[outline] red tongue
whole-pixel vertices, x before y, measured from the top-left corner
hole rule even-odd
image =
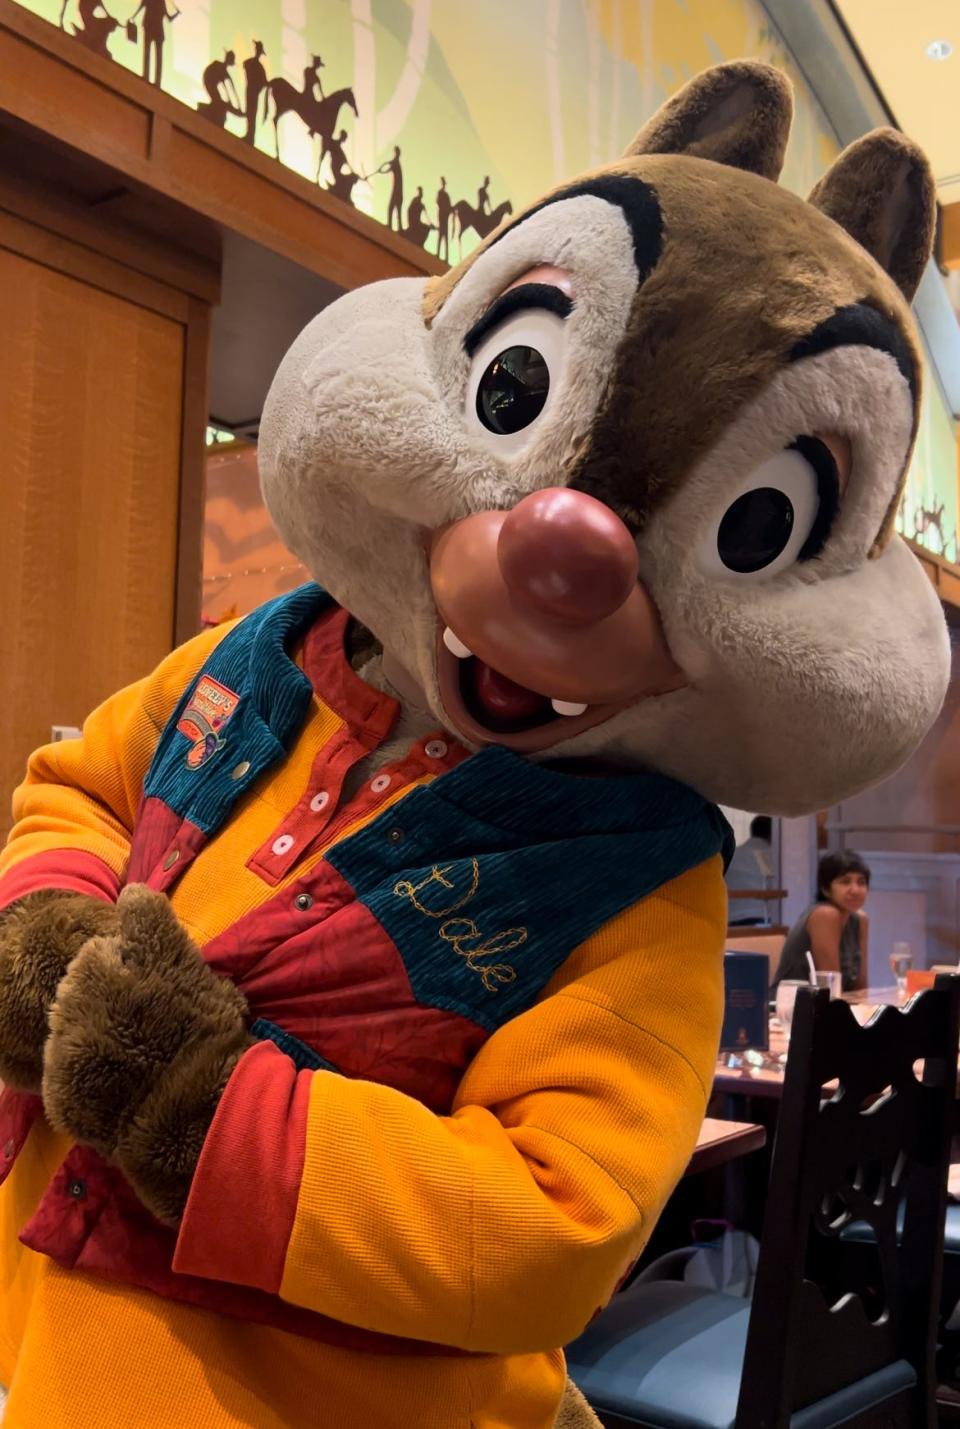
[[[491,721],[512,723],[530,719],[549,711],[548,701],[542,696],[513,681],[476,657],[472,662],[471,674],[474,694],[486,717]]]

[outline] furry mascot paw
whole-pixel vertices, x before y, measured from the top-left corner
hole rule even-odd
[[[88,895],[51,889],[33,892],[0,912],[0,1081],[15,1090],[39,1093],[43,1067],[43,1051],[48,1032],[48,1014],[60,982],[74,956],[93,937],[114,933],[119,925],[115,907]]]
[[[246,1031],[246,1001],[233,985],[212,973],[173,913],[166,897],[140,886],[130,886],[118,900],[119,931],[113,936],[92,937],[72,961],[56,992],[44,1056],[42,1094],[50,1124],[89,1146],[121,1168],[144,1205],[161,1220],[175,1223],[181,1216],[203,1142],[232,1069],[253,1040]]]

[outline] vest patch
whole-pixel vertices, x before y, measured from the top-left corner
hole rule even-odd
[[[208,675],[202,675],[188,703],[177,722],[176,729],[190,738],[191,746],[184,761],[190,770],[198,769],[224,746],[222,732],[234,713],[239,702],[239,695]]]

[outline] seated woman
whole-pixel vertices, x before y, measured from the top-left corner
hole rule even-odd
[[[863,909],[870,883],[870,870],[861,857],[852,851],[841,851],[823,856],[818,867],[818,900],[808,908],[787,934],[774,983],[787,979],[807,979],[809,971],[806,954],[810,950],[817,971],[840,971],[844,993],[866,987],[868,918]]]

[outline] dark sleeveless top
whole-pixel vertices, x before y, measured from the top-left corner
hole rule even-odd
[[[817,904],[812,904],[803,914],[786,936],[773,986],[782,980],[808,980],[809,970],[806,955],[811,946],[807,925],[810,916]],[[851,991],[859,980],[861,961],[860,926],[860,914],[851,914],[841,931],[840,946],[840,964],[843,991]]]

